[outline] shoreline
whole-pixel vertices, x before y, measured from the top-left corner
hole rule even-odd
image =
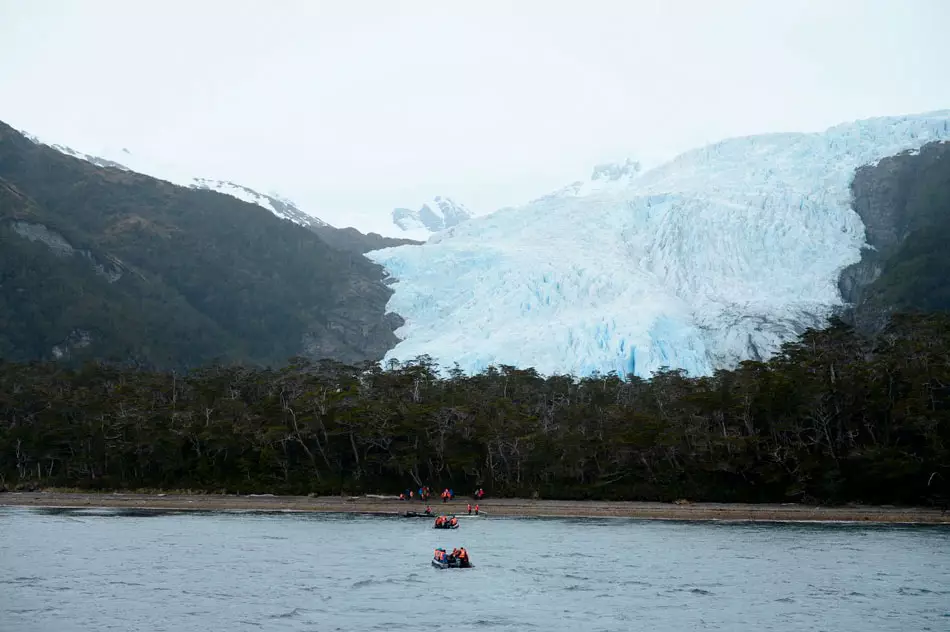
[[[794,504],[689,503],[683,504],[625,501],[569,501],[502,498],[487,498],[479,503],[485,517],[629,518],[678,521],[809,522],[839,522],[905,524],[950,524],[950,512],[930,508],[879,506],[813,506]],[[116,508],[191,511],[264,511],[379,514],[397,516],[406,511],[422,511],[425,505],[419,501],[402,501],[389,496],[327,497],[253,495],[189,494],[153,494],[110,492],[82,492],[0,492],[0,506],[62,508]],[[435,516],[441,513],[464,515],[469,501],[466,497],[448,502],[429,502]]]

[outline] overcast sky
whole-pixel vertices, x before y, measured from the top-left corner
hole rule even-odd
[[[392,206],[416,206],[432,195],[448,195],[482,213],[521,202],[587,176],[595,163],[633,157],[650,163],[725,137],[773,131],[816,131],[840,122],[879,115],[912,113],[950,107],[949,0],[558,1],[288,0],[251,2],[239,0],[0,0],[0,120],[44,138],[90,152],[119,147],[177,164],[199,176],[223,178],[283,193],[331,223],[373,229],[386,227]]]

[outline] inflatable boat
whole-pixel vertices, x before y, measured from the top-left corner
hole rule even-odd
[[[433,567],[441,569],[458,568],[474,568],[474,565],[470,563],[465,566],[461,566],[458,560],[446,561],[441,561],[433,559],[431,562]]]

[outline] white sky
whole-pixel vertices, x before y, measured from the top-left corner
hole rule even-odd
[[[729,136],[776,131],[812,131],[857,118],[949,108],[950,0],[698,0],[532,1],[258,0],[0,0],[0,120],[40,136],[91,153],[118,146],[181,166],[196,176],[223,178],[289,196],[308,211],[332,223],[389,232],[389,212],[395,206],[417,207],[431,195],[448,195],[482,213],[521,202],[587,176],[595,163],[633,157],[650,163]]]

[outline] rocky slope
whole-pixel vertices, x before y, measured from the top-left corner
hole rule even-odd
[[[946,246],[950,241],[950,142],[935,142],[857,169],[851,186],[853,207],[865,225],[867,245],[861,252],[861,260],[843,270],[839,284],[842,295],[850,305],[844,313],[862,331],[871,332],[879,330],[886,324],[890,313],[897,309],[942,310],[950,308],[950,255]]]

